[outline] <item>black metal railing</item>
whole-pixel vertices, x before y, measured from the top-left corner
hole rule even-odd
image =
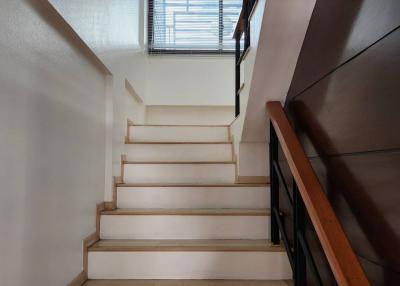
[[[306,222],[306,212],[303,200],[298,189],[294,178],[292,178],[292,188],[291,193],[288,187],[279,164],[279,141],[272,123],[271,122],[270,127],[270,173],[271,203],[271,240],[274,245],[279,245],[282,240],[286,250],[293,273],[294,286],[302,286],[307,285],[307,278],[306,273],[312,274],[313,285],[321,286],[323,284],[310,250],[309,246],[305,238]],[[284,222],[284,216],[280,211],[280,197],[282,193],[285,196],[292,210],[293,220],[293,241],[290,245]]]
[[[250,46],[250,20],[251,12],[256,4],[256,0],[244,0],[243,3],[242,9],[236,30],[234,35],[235,41],[235,117],[239,116],[240,112],[240,98],[241,80],[240,73],[241,71],[240,66],[243,59],[246,54],[248,49]]]

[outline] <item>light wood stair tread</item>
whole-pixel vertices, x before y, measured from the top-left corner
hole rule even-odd
[[[285,250],[281,245],[273,246],[269,240],[227,239],[200,239],[178,240],[171,240],[167,239],[161,240],[138,240],[134,239],[130,240],[125,240],[112,239],[108,240],[101,240],[97,242],[89,248],[89,251],[238,251],[242,252],[246,251],[269,252],[281,252]]]
[[[195,164],[236,164],[236,162],[234,161],[123,161],[124,164],[178,164],[186,165]]]
[[[126,141],[125,144],[210,144],[208,145],[217,144],[232,144],[232,142],[230,141],[214,141],[216,142],[210,141]]]
[[[104,211],[100,214],[105,215],[169,215],[202,216],[266,216],[270,215],[270,209],[117,209],[109,211]]]
[[[225,184],[137,184],[121,183],[116,185],[118,186],[116,187],[265,187],[270,185],[271,184],[265,183],[245,183]]]
[[[265,280],[206,280],[88,280],[83,286],[289,286],[294,285],[292,281],[281,281],[275,280],[273,281]]]
[[[128,126],[136,127],[134,126],[143,127],[222,127],[227,128],[230,126],[228,125],[214,125],[208,124],[210,125],[204,124],[205,125],[199,124],[189,124],[185,125],[173,124],[164,124],[166,125],[158,124],[135,124],[129,123]]]

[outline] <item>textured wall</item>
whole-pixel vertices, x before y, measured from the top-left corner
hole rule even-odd
[[[82,239],[95,230],[95,205],[102,200],[104,191],[105,151],[105,74],[81,52],[82,45],[69,38],[68,29],[47,9],[43,9],[45,1],[27,1],[1,0],[0,5],[0,179],[1,184],[0,199],[0,284],[9,286],[30,285],[55,285],[64,286],[82,270]]]

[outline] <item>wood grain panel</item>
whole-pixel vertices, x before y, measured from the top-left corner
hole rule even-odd
[[[315,7],[303,45],[288,96],[291,98],[296,95],[328,73],[382,37],[396,27],[400,25],[400,1],[396,0],[354,0],[350,1],[346,0],[318,0]]]
[[[371,261],[382,265],[400,273],[400,210],[398,206],[400,201],[400,152],[379,152],[359,155],[332,157],[312,160],[314,168],[327,193],[329,199],[357,254]]]
[[[376,150],[396,149],[400,147],[400,114],[398,109],[400,105],[400,98],[399,94],[400,86],[399,76],[400,72],[400,28],[362,54],[293,100],[287,102],[287,110],[300,138],[308,156],[320,155],[320,156]]]

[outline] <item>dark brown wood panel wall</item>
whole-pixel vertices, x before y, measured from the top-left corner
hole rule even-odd
[[[372,285],[400,285],[400,27],[400,0],[334,0],[317,0],[296,68],[286,102],[285,109],[335,210]],[[311,225],[308,225],[307,237],[313,256],[316,261],[325,285],[333,285],[333,278]],[[288,202],[282,199],[280,204],[285,218],[285,228],[289,230],[293,227]],[[288,185],[291,185],[291,176],[284,159],[281,155],[281,166]],[[292,232],[288,231],[290,241]],[[309,286],[314,284],[309,279]]]
[[[289,93],[289,98],[297,95],[350,59],[383,37],[388,33],[400,25],[400,1],[396,0],[317,0],[307,33],[294,75],[294,80],[291,85]]]

